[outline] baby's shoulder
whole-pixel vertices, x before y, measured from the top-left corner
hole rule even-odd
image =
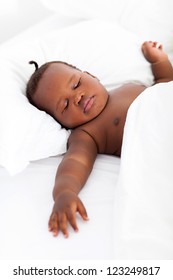
[[[99,124],[101,122],[98,120],[93,120],[89,122],[78,127],[73,130],[72,135],[73,139],[77,139],[81,141],[86,144],[87,142],[91,142],[95,144],[98,152],[102,150],[103,149],[102,146],[104,146],[106,137],[105,136],[105,131],[102,127],[102,130]]]
[[[104,140],[105,136],[98,123],[96,124],[95,120],[93,120],[89,122],[78,127],[74,129],[73,130],[69,138],[68,143],[68,144],[75,143],[75,145],[80,145],[78,146],[84,145],[89,147],[89,145],[95,145],[97,149],[98,153],[101,150],[102,146],[102,145],[105,141]]]

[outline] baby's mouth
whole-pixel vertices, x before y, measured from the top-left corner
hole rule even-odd
[[[94,96],[92,96],[87,98],[86,98],[83,104],[83,111],[84,113],[88,113],[92,106],[94,102]]]

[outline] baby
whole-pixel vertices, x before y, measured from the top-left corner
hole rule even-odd
[[[85,184],[93,167],[94,162],[98,153],[119,156],[121,155],[121,150],[124,127],[128,110],[133,101],[144,91],[146,87],[142,85],[132,84],[126,84],[110,92],[109,93],[96,77],[87,72],[82,72],[77,68],[64,62],[54,61],[46,63],[39,68],[36,62],[32,61],[29,63],[34,63],[36,68],[27,85],[27,96],[30,102],[38,108],[47,112],[56,120],[61,123],[64,127],[72,129],[67,145],[68,149],[59,166],[57,172],[53,191],[54,205],[49,221],[49,229],[56,237],[61,230],[65,237],[69,236],[68,228],[68,222],[76,232],[78,229],[76,218],[76,212],[78,212],[84,220],[88,220],[88,216],[84,206],[78,195],[80,191]],[[142,43],[142,52],[147,61],[151,63],[152,71],[155,79],[155,83],[166,82],[173,80],[173,69],[168,57],[163,50],[162,45],[158,46],[157,42],[150,42]]]

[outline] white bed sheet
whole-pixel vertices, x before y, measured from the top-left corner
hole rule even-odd
[[[0,199],[0,218],[1,222],[0,241],[0,260],[21,259],[38,259],[42,260],[46,259],[73,260],[81,259],[80,260],[90,259],[100,260],[113,258],[113,208],[114,194],[119,171],[119,158],[108,156],[99,155],[95,163],[94,169],[84,189],[81,191],[80,196],[84,203],[88,212],[89,217],[89,221],[85,222],[79,217],[78,219],[79,231],[77,234],[71,228],[69,238],[65,239],[61,233],[56,239],[49,231],[47,223],[51,210],[53,204],[52,195],[55,173],[61,157],[54,157],[38,161],[32,163],[21,173],[12,177],[2,168],[0,168],[0,176],[1,180],[0,189],[1,194]]]

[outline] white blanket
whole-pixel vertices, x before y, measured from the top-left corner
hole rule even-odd
[[[156,85],[147,89],[134,101],[129,110],[125,130],[122,155],[118,188],[116,188],[115,200],[115,245],[114,250],[115,258],[130,259],[173,259],[173,162],[173,82],[169,82]]]

